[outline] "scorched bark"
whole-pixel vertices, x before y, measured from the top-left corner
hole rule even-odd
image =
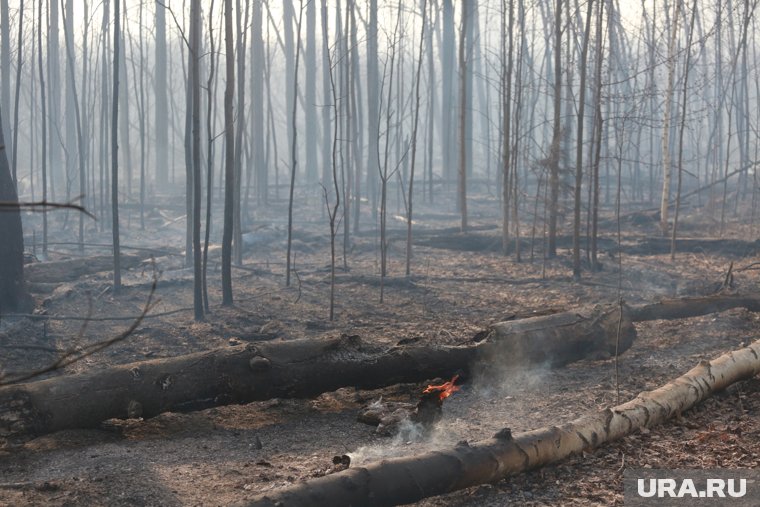
[[[322,340],[300,340],[258,343],[213,350],[177,357],[121,365],[86,374],[68,375],[25,384],[10,385],[0,388],[0,438],[24,434],[43,434],[63,429],[93,427],[110,418],[151,417],[167,411],[191,411],[219,405],[277,398],[306,398],[347,386],[370,389],[406,382],[419,382],[438,377],[448,378],[459,370],[466,371],[475,364],[498,361],[501,366],[523,367],[538,364],[561,365],[599,352],[613,353],[620,317],[617,305],[581,312],[571,312],[494,325],[490,333],[457,347],[438,347],[430,345],[385,346],[365,343],[356,335]],[[624,311],[621,329],[620,351],[626,350],[635,336],[635,330]]]
[[[714,393],[740,380],[749,378],[760,373],[760,340],[746,348],[728,353],[710,362],[704,361],[684,375],[653,391],[644,392],[629,402],[591,414],[560,426],[545,427],[513,436],[507,427],[491,438],[472,444],[464,442],[452,448],[433,451],[421,455],[391,459],[319,478],[256,497],[244,505],[250,507],[341,506],[346,505],[379,506],[403,504],[485,483],[492,483],[515,474],[561,460],[569,456],[621,438],[641,428],[654,426],[688,410]]]

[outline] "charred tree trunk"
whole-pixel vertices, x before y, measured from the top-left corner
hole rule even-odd
[[[120,248],[118,189],[118,127],[119,97],[119,51],[121,35],[120,24],[120,0],[114,0],[114,27],[113,44],[114,48],[113,75],[112,115],[111,134],[111,191],[113,259],[114,266],[113,275],[113,289],[115,294],[120,291],[121,285]]]
[[[356,335],[324,340],[298,340],[245,345],[175,357],[122,365],[87,374],[65,376],[0,388],[0,438],[28,433],[43,434],[67,428],[93,427],[108,418],[152,417],[166,411],[192,411],[213,406],[282,397],[310,397],[346,386],[369,389],[405,382],[422,381],[440,376],[447,377],[458,370],[465,371],[473,365],[499,361],[499,367],[537,364],[562,365],[592,355],[614,353],[618,327],[621,322],[620,352],[626,350],[635,339],[635,331],[625,311],[620,318],[618,305],[581,313],[571,312],[498,324],[483,338],[458,347],[437,347],[429,345],[388,347],[364,343]]]
[[[665,299],[657,303],[635,307],[631,308],[631,317],[634,322],[664,319],[678,319],[698,316],[716,312],[720,312],[735,308],[745,308],[750,311],[756,312],[760,311],[760,296],[722,295],[694,297],[688,297],[676,299]]]
[[[223,224],[222,257],[222,279],[223,305],[230,307],[233,303],[231,265],[232,253],[233,217],[235,179],[234,156],[234,129],[233,102],[235,81],[234,76],[234,44],[233,40],[234,34],[232,26],[232,5],[231,0],[224,0],[226,87],[224,97],[225,141],[225,188]]]
[[[12,176],[2,129],[0,127],[0,202],[5,204],[4,208],[0,208],[0,235],[3,239],[0,243],[0,314],[19,310],[25,298],[23,256],[24,248],[23,234],[20,210],[14,205],[18,203],[18,196]],[[0,125],[2,125],[1,117],[4,111],[0,111]]]
[[[245,504],[250,506],[299,505],[319,506],[360,505],[374,506],[403,504],[485,483],[492,483],[520,472],[556,462],[578,453],[624,437],[641,428],[657,425],[699,404],[713,393],[724,389],[734,383],[760,373],[760,340],[746,348],[728,353],[710,362],[703,362],[682,376],[653,391],[646,392],[623,404],[590,414],[563,425],[540,428],[513,436],[507,427],[489,439],[472,444],[463,443],[453,448],[433,451],[420,455],[391,459],[327,476],[257,497]]]

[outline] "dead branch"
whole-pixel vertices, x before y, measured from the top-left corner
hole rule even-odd
[[[31,372],[14,377],[4,374],[0,374],[0,385],[16,384],[65,367],[82,360],[102,350],[126,339],[139,327],[145,317],[158,301],[153,301],[158,279],[157,271],[154,264],[154,273],[153,282],[149,294],[142,312],[127,330],[112,338],[81,347],[72,348],[68,350],[54,362],[47,366]],[[79,333],[83,333],[89,321],[85,320]]]
[[[70,209],[75,210],[95,220],[97,220],[96,216],[87,210],[84,206],[76,204],[73,202],[81,198],[81,196],[67,203],[57,203],[45,201],[23,202],[16,202],[0,201],[0,211],[28,210],[38,212],[46,212],[51,209]]]

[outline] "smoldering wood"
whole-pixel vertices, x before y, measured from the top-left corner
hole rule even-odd
[[[292,340],[241,345],[182,356],[121,365],[85,374],[69,375],[23,384],[0,387],[0,438],[53,432],[61,429],[95,427],[109,418],[152,417],[167,411],[192,411],[220,405],[278,398],[306,398],[347,386],[370,389],[407,382],[419,382],[438,377],[446,378],[460,370],[466,372],[474,364],[498,362],[500,368],[528,367],[536,364],[557,366],[598,354],[607,355],[614,352],[618,326],[621,322],[620,352],[626,351],[636,336],[626,308],[620,316],[619,306],[614,305],[496,324],[462,346],[407,345],[385,346],[366,343],[355,335],[319,340]]]
[[[504,428],[491,438],[472,444],[463,441],[452,448],[435,450],[423,454],[386,460],[354,468],[255,497],[239,505],[252,507],[335,506],[350,505],[379,506],[404,504],[481,484],[492,483],[524,471],[546,465],[621,438],[642,428],[654,426],[685,412],[710,396],[738,381],[760,374],[760,340],[748,347],[728,353],[710,362],[704,361],[685,374],[655,390],[641,393],[634,399],[623,404],[587,415],[565,424],[540,428],[513,436],[509,428]]]

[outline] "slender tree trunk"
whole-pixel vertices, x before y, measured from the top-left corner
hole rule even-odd
[[[41,153],[40,157],[41,163],[42,202],[47,202],[47,165],[48,155],[47,142],[48,136],[47,131],[48,127],[47,120],[47,107],[43,56],[42,33],[47,31],[47,24],[43,24],[43,0],[39,0],[38,9],[37,42],[38,40],[38,59],[41,101]],[[42,214],[43,229],[42,248],[43,258],[47,259],[48,243],[48,228],[47,213]]]
[[[317,85],[316,16],[316,0],[311,0],[306,3],[306,39],[304,47],[304,76],[306,85],[304,90],[305,140],[305,167],[306,183],[315,184],[319,179],[317,160],[317,134],[318,128],[316,95]]]
[[[111,194],[112,216],[112,237],[114,266],[113,281],[113,287],[114,293],[118,293],[121,287],[120,246],[118,182],[119,165],[118,160],[118,129],[119,107],[119,81],[121,26],[120,0],[114,0],[114,4],[113,65],[113,79],[111,131]]]
[[[591,228],[591,268],[593,272],[599,269],[597,258],[597,244],[599,197],[600,190],[599,183],[599,172],[601,153],[603,121],[602,114],[602,71],[604,56],[602,38],[603,17],[605,1],[601,0],[598,5],[596,32],[596,49],[594,102],[593,155],[592,193]]]
[[[349,91],[351,104],[351,116],[355,119],[352,123],[352,132],[351,149],[355,168],[354,174],[353,210],[352,225],[354,233],[358,233],[360,229],[362,184],[362,175],[365,164],[363,149],[363,113],[361,105],[361,75],[359,65],[360,57],[358,32],[356,18],[356,1],[352,0],[348,14],[351,22],[350,39],[350,70],[351,82]],[[344,255],[344,269],[348,268],[346,259]],[[348,246],[344,244],[344,249]]]
[[[420,105],[421,96],[420,89],[422,74],[423,53],[426,34],[425,30],[427,25],[427,0],[420,0],[420,8],[422,12],[422,17],[418,50],[418,57],[415,80],[415,98],[414,115],[411,144],[411,162],[409,178],[407,205],[407,230],[406,253],[406,266],[405,273],[408,278],[411,274],[412,242],[413,206],[413,193],[415,173],[419,119],[421,106]]]
[[[435,64],[433,46],[433,36],[434,26],[432,20],[432,13],[437,11],[437,5],[435,1],[431,7],[431,17],[429,21],[430,25],[426,39],[427,67],[427,84],[428,92],[427,115],[427,147],[426,161],[427,167],[427,186],[428,202],[433,203],[433,164],[435,137],[435,113],[437,89],[436,83]]]
[[[379,175],[381,171],[379,154],[380,124],[380,111],[381,91],[378,87],[379,80],[378,61],[378,0],[369,0],[369,24],[367,28],[367,92],[368,114],[368,151],[367,174],[367,193],[369,197],[372,213],[373,221],[377,223],[378,204],[377,199]]]
[[[663,129],[662,140],[662,170],[663,180],[660,209],[660,227],[662,236],[667,236],[669,228],[668,220],[669,202],[671,179],[670,125],[671,121],[672,99],[675,78],[676,56],[676,45],[680,11],[680,0],[674,0],[674,15],[671,27],[668,45],[667,82],[665,93]]]
[[[77,152],[79,175],[78,179],[79,183],[79,192],[83,199],[86,192],[86,176],[85,161],[86,151],[82,131],[82,122],[80,112],[79,102],[76,85],[75,61],[73,43],[73,34],[69,32],[73,29],[70,19],[73,14],[72,4],[68,3],[69,8],[63,12],[64,18],[64,34],[66,42],[67,61],[68,63],[66,74],[69,80],[68,87],[68,97],[72,102],[71,110],[74,126],[72,133],[76,135],[76,150],[72,145],[68,149]],[[84,251],[84,221],[85,215],[79,212],[78,228],[79,246],[80,253]]]
[[[691,46],[693,35],[695,18],[697,11],[697,0],[693,0],[691,20],[688,28],[686,50],[686,60],[684,65],[682,95],[681,99],[682,105],[679,130],[678,151],[677,180],[676,201],[673,222],[673,226],[670,251],[671,261],[675,260],[677,231],[681,200],[682,177],[683,167],[684,136],[686,125],[686,117],[688,102],[688,80],[691,64]]]
[[[241,193],[243,178],[243,134],[246,128],[245,117],[245,61],[246,35],[248,22],[250,1],[246,0],[244,12],[241,7],[241,0],[237,0],[237,59],[237,92],[238,96],[237,105],[238,116],[236,126],[235,155],[235,181],[236,181],[233,212],[234,216],[233,225],[233,254],[236,265],[242,265],[243,250],[242,237],[242,218],[243,220]]]
[[[251,56],[251,88],[252,156],[255,174],[257,202],[266,203],[268,190],[265,175],[268,170],[265,151],[265,126],[267,122],[264,112],[265,99],[264,94],[264,52],[262,4],[258,1],[254,1],[252,9]]]
[[[329,19],[327,0],[321,0],[320,14],[321,18],[322,36],[322,80],[323,102],[325,104],[332,102],[331,85],[331,73],[329,31],[328,29]],[[327,107],[322,107],[322,132],[323,140],[321,153],[322,155],[321,166],[322,170],[321,179],[322,185],[326,187],[329,183],[330,177],[332,144],[331,140],[327,134],[330,130],[330,109]]]
[[[468,21],[469,11],[468,2],[461,1],[461,28],[459,44],[459,134],[459,160],[458,183],[458,207],[461,214],[461,229],[464,233],[467,229],[467,177],[466,136],[467,116],[466,112],[467,106],[467,64],[465,55],[466,41],[469,37],[468,32]]]
[[[18,181],[17,171],[18,161],[18,140],[19,134],[18,130],[19,120],[19,106],[23,60],[23,42],[24,0],[20,0],[18,15],[18,36],[16,77],[13,116],[12,145],[11,170],[13,182],[17,187]],[[5,131],[6,135],[11,136],[11,131]],[[9,115],[9,109],[4,112]],[[31,163],[29,167],[35,167]]]
[[[573,278],[579,281],[581,274],[580,244],[581,206],[581,195],[583,172],[583,137],[585,121],[585,101],[587,70],[587,59],[593,8],[593,0],[587,0],[587,8],[581,55],[577,126],[574,199],[573,256]]]
[[[20,208],[9,208],[0,211],[0,235],[3,239],[0,243],[0,314],[26,309],[27,298],[25,294],[23,261],[24,245]],[[18,197],[16,187],[13,181],[2,129],[0,127],[0,202],[6,203],[18,203]],[[0,110],[0,125],[5,125],[2,121],[4,111]]]
[[[549,209],[548,246],[547,257],[552,258],[556,256],[556,242],[559,200],[559,169],[561,150],[561,102],[562,82],[561,78],[562,22],[561,10],[563,0],[556,0],[554,32],[555,43],[553,48],[554,64],[553,116],[553,130],[548,163],[549,167],[549,184],[550,196]]]
[[[207,163],[205,233],[203,252],[202,281],[203,289],[203,304],[206,314],[210,309],[208,295],[207,275],[208,253],[212,223],[213,181],[213,171],[215,155],[214,145],[216,120],[215,108],[216,100],[216,49],[215,45],[213,12],[215,1],[211,0],[208,15],[208,28],[210,48],[209,55],[209,72],[206,89],[207,93]]]
[[[169,152],[169,140],[167,84],[167,68],[166,27],[166,10],[165,3],[161,0],[155,0],[155,63],[154,82],[155,104],[155,165],[156,187],[164,192],[168,182]]]
[[[222,250],[222,276],[223,306],[232,306],[233,302],[231,265],[232,253],[233,219],[235,176],[234,143],[235,145],[234,128],[233,103],[235,82],[234,35],[232,19],[232,0],[224,0],[225,44],[226,79],[224,101],[225,135],[225,177],[224,216]]]
[[[10,38],[10,16],[8,0],[0,0],[0,107],[5,115],[0,126],[6,136],[9,140],[11,131],[9,121],[11,109],[11,97],[10,93],[11,87],[11,61]]]
[[[193,295],[195,321],[204,320],[203,293],[203,283],[201,241],[201,201],[202,197],[201,174],[201,153],[200,146],[201,142],[200,99],[200,72],[201,46],[201,13],[200,0],[191,0],[191,15],[190,44],[189,53],[191,57],[190,62],[190,83],[192,99],[192,159],[193,193],[192,235],[193,245],[194,287]]]
[[[61,144],[59,140],[60,130],[59,120],[60,116],[60,97],[61,89],[59,85],[61,81],[60,74],[59,49],[59,12],[58,2],[54,0],[49,0],[48,9],[48,23],[46,32],[47,48],[47,59],[46,63],[48,70],[48,98],[49,162],[50,196],[53,201],[57,201],[56,192],[58,187],[65,190],[65,198],[69,201],[69,188],[62,170]],[[61,183],[56,185],[59,177]]]
[[[508,39],[506,50],[507,54],[501,58],[507,58],[506,65],[502,64],[502,70],[503,76],[502,81],[503,97],[502,134],[503,152],[501,181],[502,185],[502,246],[504,255],[507,254],[509,242],[510,198],[510,171],[512,154],[511,150],[512,84],[514,28],[514,0],[508,0],[508,15],[504,11],[501,16],[508,19],[502,38],[502,46],[504,46],[504,37]],[[502,2],[502,11],[506,9],[503,1]]]
[[[289,204],[288,207],[288,230],[286,264],[286,286],[290,286],[291,276],[291,260],[292,238],[293,215],[294,193],[295,181],[297,166],[297,132],[296,128],[297,112],[298,86],[298,70],[300,57],[301,43],[301,25],[303,13],[303,0],[299,0],[299,12],[296,31],[297,39],[293,82],[291,112],[291,124],[292,140],[290,158],[291,165],[290,170]]]

